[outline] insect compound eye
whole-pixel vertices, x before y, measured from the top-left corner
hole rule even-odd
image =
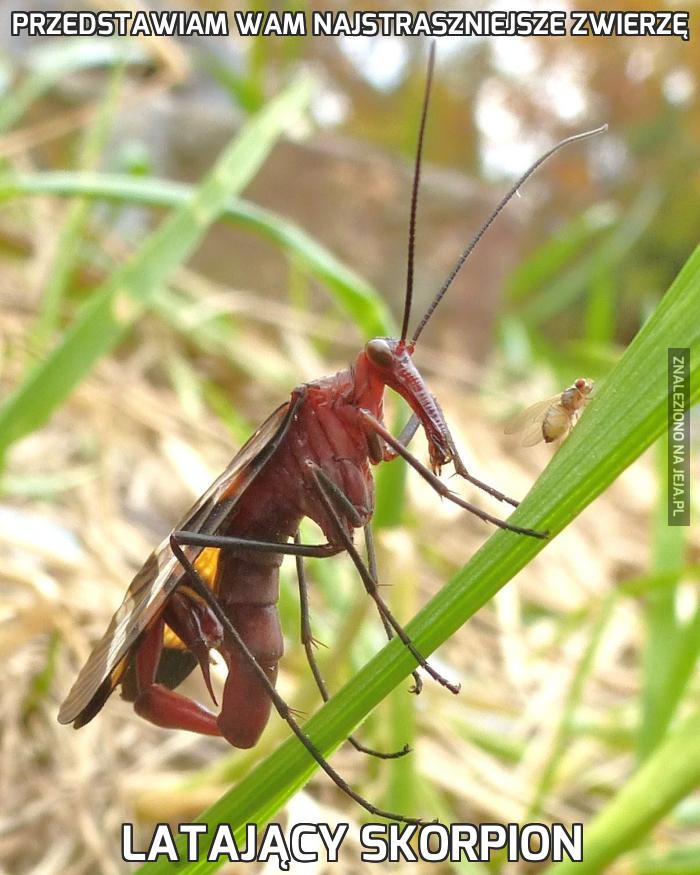
[[[387,341],[381,338],[376,338],[367,342],[365,350],[368,357],[372,363],[378,366],[386,368],[392,366],[394,359],[392,350]]]

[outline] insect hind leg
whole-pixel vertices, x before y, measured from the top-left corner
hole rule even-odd
[[[421,825],[423,821],[419,818],[413,818],[384,810],[374,805],[355,791],[330,765],[311,739],[297,723],[290,708],[274,687],[263,668],[259,664],[213,594],[185,554],[177,536],[182,534],[184,543],[188,533],[171,533],[170,541],[171,550],[183,569],[190,586],[210,608],[212,612],[222,625],[226,634],[245,657],[265,688],[276,711],[287,724],[309,754],[340,790],[360,805],[372,815],[409,824]],[[295,552],[288,549],[296,545],[275,545],[279,552]],[[200,545],[207,546],[201,539],[207,536],[198,536],[197,541]],[[286,546],[287,550],[279,550],[281,546]],[[321,555],[329,555],[324,549]],[[219,537],[219,546],[223,546]],[[310,555],[302,552],[301,555]]]

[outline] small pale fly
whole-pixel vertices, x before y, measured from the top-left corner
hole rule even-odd
[[[565,439],[575,424],[588,400],[593,387],[593,381],[588,378],[579,378],[564,391],[532,405],[521,412],[508,422],[504,430],[507,435],[523,431],[521,442],[522,446],[533,446],[541,441],[549,443]]]

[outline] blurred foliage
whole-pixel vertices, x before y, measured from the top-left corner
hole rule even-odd
[[[478,177],[486,168],[491,181],[515,177],[525,162],[516,145],[524,140],[536,152],[570,132],[609,122],[609,134],[589,150],[572,150],[559,156],[536,187],[547,189],[528,228],[521,229],[524,251],[531,251],[512,279],[512,304],[504,318],[525,319],[534,355],[560,367],[563,363],[553,347],[565,335],[574,360],[598,359],[606,342],[627,344],[694,247],[700,222],[700,114],[697,110],[700,56],[691,43],[675,38],[534,38],[453,41],[440,46],[427,145],[428,160]],[[405,37],[381,41],[308,39],[254,40],[246,44],[245,70],[238,72],[233,97],[247,109],[252,103],[240,93],[260,93],[302,57],[322,70],[329,91],[349,100],[338,130],[413,158],[415,118],[423,86],[425,42]],[[572,205],[599,201],[595,209],[572,221]],[[600,10],[609,8],[609,4],[574,1],[571,9]],[[344,9],[382,9],[382,3],[346,3]],[[636,4],[637,10],[657,10],[666,6],[649,0]],[[551,276],[539,277],[534,265],[548,263]],[[327,8],[311,2],[291,5],[308,10]],[[540,311],[535,302],[544,298],[556,307]],[[402,8],[423,9],[427,4],[407,2]],[[496,165],[488,150],[496,151]]]
[[[36,428],[60,402],[76,417],[69,392],[90,383],[97,360],[127,365],[142,349],[148,386],[199,426],[210,417],[240,444],[262,407],[294,382],[318,376],[366,334],[389,331],[397,304],[379,297],[362,229],[349,228],[355,258],[347,265],[323,233],[337,221],[349,225],[359,216],[344,202],[324,203],[317,235],[304,232],[304,212],[279,212],[232,196],[252,179],[289,120],[274,102],[304,67],[319,80],[310,120],[294,127],[293,136],[326,138],[310,162],[335,153],[340,169],[362,158],[375,212],[388,211],[387,197],[401,196],[386,177],[369,175],[370,155],[410,164],[424,76],[424,40],[268,39],[226,41],[37,41],[8,45],[8,74],[0,102],[0,195],[8,209],[0,229],[0,270],[7,339],[0,350],[2,447]],[[516,398],[532,384],[560,388],[581,373],[605,380],[696,246],[700,224],[700,56],[695,45],[670,38],[580,39],[441,40],[426,148],[427,167],[486,181],[492,203],[531,159],[554,141],[607,120],[611,131],[596,142],[560,153],[509,207],[518,245],[501,247],[508,274],[503,303],[496,302],[492,367],[476,381],[484,392]],[[628,872],[698,871],[697,810],[693,809],[697,764],[697,664],[700,610],[680,621],[676,607],[689,581],[697,582],[697,546],[690,535],[664,523],[664,447],[659,447],[657,516],[638,537],[654,545],[649,568],[635,555],[633,578],[626,579],[624,561],[605,598],[591,592],[586,609],[562,615],[526,601],[523,624],[533,630],[545,615],[557,628],[555,645],[580,636],[585,642],[555,717],[545,727],[553,731],[522,809],[543,818],[563,799],[568,811],[601,812],[592,829],[598,869],[632,846]],[[605,388],[607,399],[581,455],[583,478],[570,445],[535,488],[535,504],[556,527],[568,521],[662,427],[660,371],[646,374],[649,358]],[[448,749],[477,753],[509,773],[524,765],[531,740],[517,723],[517,708],[480,719],[467,709],[427,718],[400,689],[361,728],[368,743],[393,749],[427,731]],[[289,742],[259,768],[271,775],[277,762],[287,769],[273,791],[255,786],[254,761],[269,756],[286,732],[274,723],[256,751],[235,753],[177,780],[143,819],[161,819],[163,805],[238,780],[226,816],[254,801],[257,816],[271,813],[311,771]],[[322,659],[331,689],[351,678],[383,641],[356,597],[357,585],[347,564],[309,563],[319,603],[314,628],[346,657]],[[422,543],[420,562],[410,550],[382,548],[402,617],[416,613],[419,568],[444,580],[458,570],[461,557],[440,553],[421,511],[404,511],[402,467],[379,469],[377,528]],[[426,611],[436,623],[414,627],[433,646],[512,574],[530,543],[506,551],[500,534]],[[633,604],[646,626],[635,679],[640,691],[620,708],[591,710],[585,696],[597,683],[595,661],[616,617]],[[15,507],[59,508],[72,527],[84,482],[105,474],[89,438],[75,453],[82,469],[33,472],[10,466],[1,487]],[[418,809],[457,821],[475,813],[413,759],[386,769],[366,764],[366,782],[388,807]],[[248,264],[245,286],[255,290],[268,261],[281,265],[276,299],[249,302],[212,281],[206,253],[199,276],[182,270],[187,255],[203,234],[190,199],[205,205],[208,223],[220,215],[243,236],[214,243],[227,275]],[[51,697],[66,679],[64,626],[47,624],[42,664],[31,663],[16,725],[54,719]],[[328,750],[403,673],[405,657],[393,646],[388,674],[377,681],[370,668],[325,712],[334,718],[318,729]],[[567,797],[577,769],[577,741],[613,764],[612,780],[595,775],[579,798]],[[317,701],[298,653],[288,655],[296,706],[311,711]],[[444,230],[419,224],[419,260],[430,265]],[[296,630],[299,614],[290,580],[279,600],[283,627]],[[125,290],[148,304],[115,321],[114,299]],[[175,122],[165,132],[147,117],[161,103],[173,105]],[[52,203],[62,222],[41,221],[40,208],[47,193],[76,200]],[[227,174],[204,176],[224,144],[231,142]],[[147,122],[120,139],[122,123],[145,105]],[[682,311],[677,330],[688,333],[700,320],[697,306]],[[55,753],[48,744],[30,765],[40,771]],[[637,760],[626,787],[616,759]],[[7,762],[14,728],[7,714],[3,749]],[[666,323],[655,352],[679,335]],[[661,822],[663,840],[653,847],[646,834]],[[667,851],[663,845],[670,833],[688,844]],[[466,271],[478,291],[478,259]],[[25,267],[19,295],[13,285],[18,265]],[[310,316],[298,334],[291,314]],[[585,548],[616,554],[603,540]],[[254,182],[263,186],[274,152]],[[74,612],[78,598],[69,596],[61,610]],[[83,853],[94,854],[100,843],[92,836]],[[171,214],[155,231],[157,209]],[[606,8],[577,1],[572,8]],[[327,8],[289,2],[288,8]],[[345,8],[384,8],[371,2]],[[16,321],[28,329],[18,341]],[[26,649],[34,655],[35,628]]]

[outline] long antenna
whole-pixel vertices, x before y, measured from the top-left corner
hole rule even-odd
[[[435,39],[430,45],[427,74],[414,168],[409,227],[407,268],[406,291],[401,336],[401,343],[405,341],[407,335],[413,294],[415,238],[418,195],[420,180],[423,144],[433,73],[435,54]]]
[[[455,278],[482,237],[500,213],[525,182],[546,160],[563,147],[569,144],[598,134],[607,130],[607,123],[598,128],[568,137],[555,145],[534,162],[517,181],[503,198],[463,252],[452,270],[433,300],[413,335],[411,343],[415,344],[429,320]]]

